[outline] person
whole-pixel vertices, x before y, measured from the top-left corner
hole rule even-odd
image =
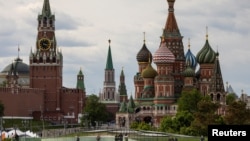
[[[125,141],[128,141],[128,134],[126,132],[124,137]]]
[[[96,138],[96,141],[100,141],[100,135],[98,134]]]
[[[203,134],[200,139],[200,141],[204,141],[204,139]]]
[[[77,134],[76,141],[80,141],[80,139],[78,135]]]

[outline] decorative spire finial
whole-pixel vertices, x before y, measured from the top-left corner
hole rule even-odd
[[[143,39],[144,43],[145,45],[145,40],[146,42],[145,37],[145,32],[143,32],[144,36],[144,41]]]
[[[19,43],[18,45],[18,57],[19,59],[19,54],[20,50]]]
[[[190,38],[188,38],[188,49],[190,49]]]
[[[108,41],[109,42],[109,46],[110,46],[111,42],[110,38]]]
[[[208,27],[206,25],[206,40],[208,40]]]
[[[163,32],[161,38],[161,42],[164,42],[165,38],[164,33],[164,29],[163,27]]]

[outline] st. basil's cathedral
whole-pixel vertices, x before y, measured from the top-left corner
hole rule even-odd
[[[184,55],[184,46],[182,41],[183,37],[180,32],[174,13],[174,6],[175,0],[167,0],[168,6],[168,16],[160,40],[160,45],[153,54],[148,50],[145,39],[144,42],[136,57],[138,65],[138,71],[134,77],[134,87],[135,91],[134,98],[130,97],[127,103],[125,100],[121,104],[119,111],[116,115],[116,122],[121,126],[129,127],[130,123],[134,121],[143,121],[157,127],[159,125],[161,118],[167,115],[171,115],[174,116],[177,112],[178,105],[177,104],[177,100],[183,91],[189,91],[196,88],[203,96],[209,95],[214,102],[218,102],[222,105],[226,105],[226,97],[227,93],[224,88],[223,80],[219,60],[219,53],[214,51],[210,45],[208,39],[208,32],[206,35],[205,43],[196,56],[191,52],[190,41],[189,41],[187,53]],[[225,114],[225,108],[222,106],[218,112],[218,114]],[[156,69],[152,67],[152,63],[156,64]],[[200,68],[197,68],[198,64]]]

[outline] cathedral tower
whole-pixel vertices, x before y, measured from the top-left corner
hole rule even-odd
[[[175,0],[167,0],[169,7],[168,11],[168,15],[163,34],[165,38],[167,47],[169,48],[171,52],[175,55],[174,72],[173,74],[175,79],[175,94],[180,94],[182,89],[183,83],[183,78],[181,74],[184,70],[185,61],[184,50],[182,39],[183,37],[180,32],[178,26],[175,16],[174,11],[174,6]]]

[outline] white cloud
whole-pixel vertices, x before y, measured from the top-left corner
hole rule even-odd
[[[52,12],[56,15],[56,34],[58,47],[62,48],[64,59],[64,73],[63,84],[67,87],[75,87],[77,74],[81,67],[85,76],[85,84],[88,94],[93,93],[98,93],[103,86],[104,76],[104,72],[108,48],[108,39],[111,39],[112,56],[116,74],[116,84],[118,88],[121,68],[124,67],[125,78],[128,91],[129,94],[134,92],[133,77],[138,70],[136,56],[143,43],[143,32],[146,32],[146,45],[153,54],[159,46],[162,29],[165,25],[168,12],[168,5],[166,0],[96,0],[75,0],[71,1],[65,0],[50,0]],[[250,54],[249,56],[250,27],[249,29],[250,17],[249,2],[246,0],[237,1],[233,0],[222,0],[218,1],[204,0],[176,0],[175,5],[175,14],[181,34],[184,36],[183,40],[185,51],[187,50],[188,38],[191,38],[191,50],[196,55],[198,51],[202,48],[205,42],[206,26],[208,26],[209,42],[213,49],[219,51],[223,80],[229,82],[235,91],[239,94],[243,88],[248,94],[250,91],[248,74]],[[17,45],[20,44],[21,51],[20,54],[24,62],[28,63],[28,59],[30,48],[35,46],[37,27],[37,16],[41,11],[43,1],[25,0],[17,0],[13,1],[0,2],[0,45],[2,50],[0,54],[0,69],[3,69],[8,59],[12,60],[17,57]]]

